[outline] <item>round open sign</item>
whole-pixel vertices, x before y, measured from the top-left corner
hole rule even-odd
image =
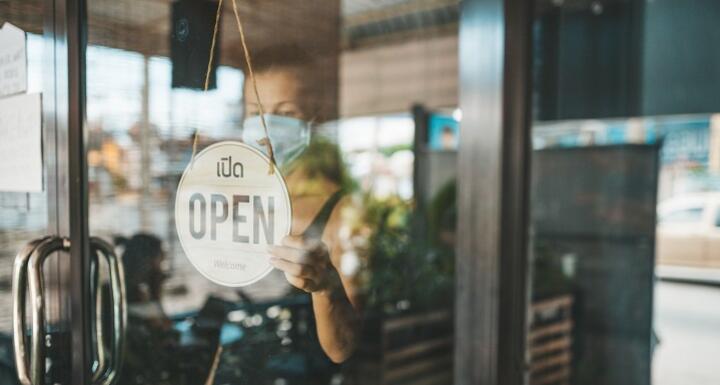
[[[221,285],[235,287],[249,285],[261,279],[272,270],[269,260],[268,247],[279,243],[290,231],[292,220],[291,204],[286,184],[276,167],[274,174],[268,174],[270,160],[257,149],[243,143],[226,141],[211,145],[195,156],[184,172],[177,191],[175,206],[176,229],[183,250],[194,267],[209,280]]]

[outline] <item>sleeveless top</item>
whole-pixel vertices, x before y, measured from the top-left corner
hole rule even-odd
[[[284,297],[277,301],[281,309],[289,309],[291,315],[289,320],[267,320],[276,323],[273,327],[263,326],[248,331],[247,338],[242,338],[237,345],[227,346],[224,350],[214,383],[219,384],[230,383],[240,385],[275,385],[278,380],[289,385],[300,384],[326,385],[331,383],[333,377],[339,370],[339,365],[334,364],[325,354],[318,339],[312,303],[311,294],[288,284],[289,289]],[[345,194],[341,188],[331,195],[301,235],[306,240],[321,239],[334,209]],[[264,328],[283,330],[282,338],[277,331],[277,337],[271,336],[266,332],[254,330]],[[260,336],[252,333],[265,334]]]
[[[303,237],[306,239],[321,239],[331,215],[334,209],[344,194],[343,190],[340,189],[333,193],[330,197],[323,205],[310,224],[303,233]]]

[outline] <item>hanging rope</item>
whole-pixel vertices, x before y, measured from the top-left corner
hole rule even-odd
[[[265,118],[263,106],[261,102],[256,80],[253,70],[251,58],[246,41],[243,27],[239,15],[236,0],[232,0],[233,10],[238,30],[240,34],[241,42],[250,79],[259,111],[261,121],[266,137],[258,141],[258,144],[266,147],[270,162],[268,174],[272,175],[275,171],[275,161],[273,148],[269,136],[269,132]],[[214,55],[220,18],[222,10],[223,0],[219,0],[216,15],[207,68],[204,85],[204,91],[208,90]],[[193,164],[196,152],[197,144],[198,132],[196,131],[193,138],[193,143],[191,163],[191,169]]]

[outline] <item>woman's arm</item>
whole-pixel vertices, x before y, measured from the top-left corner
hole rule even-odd
[[[350,288],[349,282],[340,275],[332,261],[339,259],[337,255],[332,256],[325,243],[315,240],[305,240],[301,237],[289,236],[283,240],[282,246],[275,246],[270,249],[272,255],[271,262],[275,267],[283,271],[288,282],[294,286],[312,294],[313,306],[319,340],[324,351],[333,362],[339,363],[345,361],[354,351],[359,331],[360,319],[359,312],[348,293]],[[338,254],[339,248],[333,247],[333,254]]]

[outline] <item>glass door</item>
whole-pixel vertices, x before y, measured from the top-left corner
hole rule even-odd
[[[1,134],[0,217],[0,319],[0,384],[72,384],[72,355],[70,267],[67,187],[68,171],[66,167],[68,118],[67,61],[65,39],[67,22],[63,11],[64,1],[0,1],[0,130]]]
[[[714,20],[720,13],[720,3],[709,1],[577,1],[535,1],[533,90],[531,228],[532,297],[528,345],[530,383],[603,384],[714,384],[720,381],[715,358],[720,352],[720,289],[720,249],[717,245],[720,180],[719,100],[714,93],[720,83],[720,74],[711,64],[720,58],[714,47],[720,40]]]
[[[119,384],[443,384],[452,383],[454,332],[455,181],[460,114],[457,98],[457,31],[459,7],[458,1],[345,1],[301,2],[285,0],[165,1],[98,0],[87,3],[86,112],[89,233],[111,243],[123,263],[127,305],[127,328]],[[110,281],[103,261],[98,276],[99,308],[109,309]],[[110,316],[98,318],[102,330],[110,330]],[[102,335],[102,351],[111,351],[110,338]]]

